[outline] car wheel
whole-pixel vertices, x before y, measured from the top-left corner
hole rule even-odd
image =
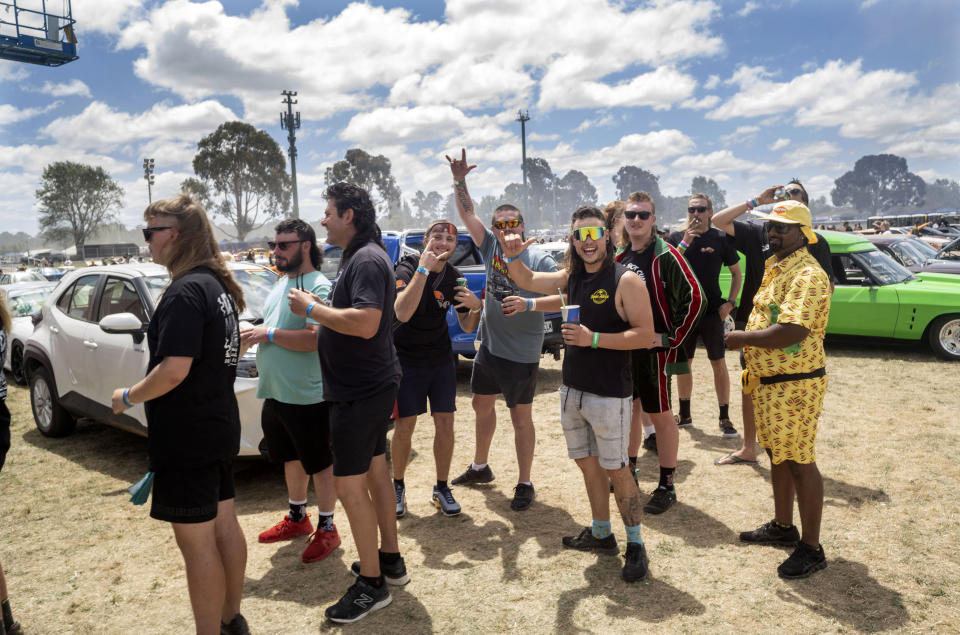
[[[928,343],[938,357],[949,360],[960,360],[960,316],[953,315],[951,316],[942,316],[936,319],[929,328],[928,335]]]
[[[19,342],[13,342],[10,353],[11,374],[14,381],[18,384],[23,385],[26,381],[23,365],[23,345]]]
[[[30,380],[30,389],[31,407],[37,429],[46,437],[61,437],[69,435],[75,430],[76,420],[70,413],[59,404],[55,389],[49,377],[49,371],[44,367],[40,367],[32,372]]]

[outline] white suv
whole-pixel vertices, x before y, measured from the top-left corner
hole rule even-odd
[[[51,437],[67,436],[74,431],[77,417],[86,417],[143,435],[147,432],[144,406],[140,404],[120,415],[115,415],[110,407],[114,388],[131,385],[144,377],[149,359],[145,333],[154,309],[169,281],[167,269],[155,263],[82,267],[66,274],[35,318],[35,330],[27,341],[24,353],[24,369],[29,381],[32,411],[37,427],[43,435]],[[241,419],[240,455],[258,455],[262,434],[260,419],[262,401],[256,398],[258,379],[254,349],[246,353],[238,365],[235,387]],[[261,322],[264,302],[278,276],[268,269],[251,263],[227,262],[232,274],[243,290],[247,308],[239,319],[254,323]]]

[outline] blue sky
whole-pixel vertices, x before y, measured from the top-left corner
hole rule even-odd
[[[960,3],[944,0],[875,0],[611,2],[604,0],[469,0],[355,3],[283,0],[191,1],[73,0],[80,60],[55,69],[0,61],[0,230],[37,232],[34,193],[45,165],[62,158],[104,166],[127,192],[119,218],[129,226],[137,225],[147,198],[141,159],[153,156],[157,166],[155,197],[171,195],[188,175],[197,140],[225,121],[239,118],[267,131],[286,149],[285,133],[279,128],[282,89],[297,90],[302,121],[298,142],[301,215],[313,221],[322,215],[323,170],[354,146],[389,157],[405,199],[418,190],[448,193],[450,181],[443,155],[466,145],[471,161],[480,164],[470,181],[476,199],[521,179],[518,109],[529,109],[528,156],[544,157],[559,175],[576,168],[589,176],[604,203],[615,196],[611,177],[621,165],[638,165],[659,175],[663,193],[685,194],[694,175],[712,176],[735,201],[794,176],[804,179],[812,196],[828,195],[834,181],[862,155],[890,152],[906,157],[911,170],[926,178],[960,179]]]

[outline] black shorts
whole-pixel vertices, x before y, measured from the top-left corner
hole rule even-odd
[[[8,451],[10,447],[11,436],[10,429],[11,417],[4,400],[0,400],[0,470],[2,470],[6,457]],[[0,372],[3,372],[1,368]]]
[[[666,350],[649,351],[643,349],[632,351],[633,398],[640,400],[643,411],[649,414],[656,414],[670,410],[671,398],[670,390],[671,386],[670,377],[666,371]]]
[[[262,407],[261,424],[270,459],[275,462],[300,461],[306,473],[312,475],[320,472],[333,464],[330,442],[328,405],[324,402],[304,405],[289,404],[271,399],[265,399]]]
[[[689,360],[693,359],[697,344],[698,336],[706,349],[709,361],[723,359],[725,354],[724,324],[717,310],[706,312],[695,329],[689,333],[682,345]]]
[[[503,394],[508,409],[520,404],[531,404],[535,393],[539,362],[527,363],[516,362],[495,356],[482,344],[473,362],[471,381],[471,390],[474,394],[487,395]]]
[[[431,413],[451,413],[456,411],[456,361],[452,358],[446,363],[426,367],[405,365],[401,360],[401,366],[403,374],[398,392],[397,403],[399,417],[410,417],[419,415],[427,412],[427,401],[429,397],[430,409]]]
[[[165,469],[156,471],[152,487],[152,504],[150,516],[158,520],[174,523],[200,523],[216,519],[219,502],[234,498],[235,494],[232,466],[232,460],[225,459],[199,467]]]
[[[363,474],[368,471],[372,458],[385,453],[387,426],[392,414],[397,395],[397,386],[391,386],[367,398],[348,402],[329,402],[330,434],[333,457],[334,476],[349,476]]]

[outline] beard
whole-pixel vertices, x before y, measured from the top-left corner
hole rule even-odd
[[[303,262],[303,256],[302,252],[298,250],[294,256],[286,259],[284,264],[281,264],[281,258],[276,258],[276,267],[280,272],[287,273],[299,270]]]

